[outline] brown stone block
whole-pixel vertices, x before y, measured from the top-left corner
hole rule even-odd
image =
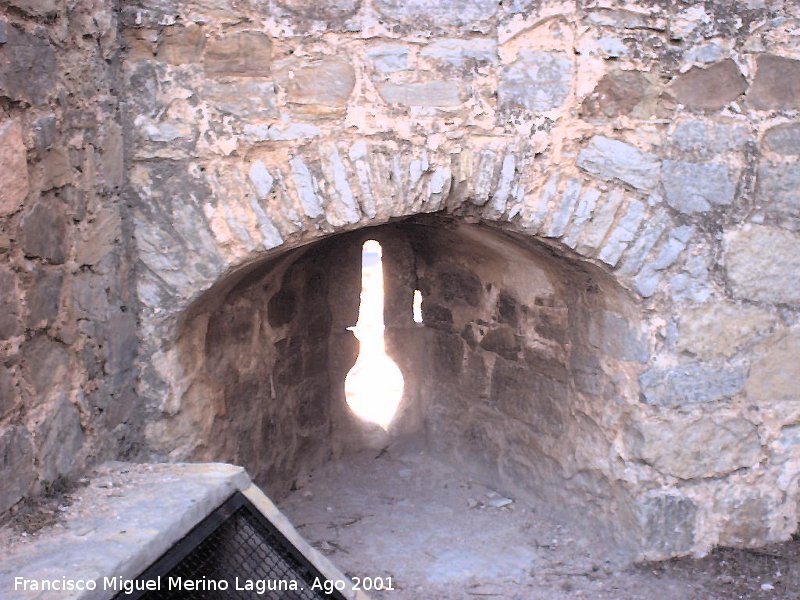
[[[56,202],[46,203],[40,200],[24,218],[22,224],[22,246],[26,255],[45,259],[54,264],[61,264],[66,260],[67,246],[66,242],[67,218],[62,206]]]
[[[676,77],[671,84],[671,90],[677,101],[691,109],[706,110],[718,110],[722,108],[745,92],[747,88],[747,82],[735,62],[730,59],[726,59],[704,68],[693,67],[687,72]]]
[[[206,74],[216,76],[238,76],[265,77],[270,74],[272,55],[272,43],[269,37],[259,32],[246,31],[226,35],[220,38],[211,40],[207,43],[204,58],[204,66]]]
[[[205,36],[199,27],[176,27],[166,27],[159,38],[157,49],[157,58],[171,64],[179,65],[200,62],[205,42]]]
[[[24,201],[29,191],[29,182],[26,151],[22,138],[22,129],[19,121],[15,119],[3,122],[0,126],[0,171],[0,217],[10,214],[16,211]]]
[[[303,107],[304,111],[316,114],[324,114],[341,110],[345,107],[355,84],[355,73],[351,63],[338,58],[326,58],[319,60],[313,60],[285,67],[280,74],[280,82],[285,88],[289,102]]]
[[[753,85],[748,95],[748,101],[752,107],[763,110],[775,109],[780,110],[790,110],[800,108],[800,60],[793,59],[767,54],[757,57],[757,68]]]

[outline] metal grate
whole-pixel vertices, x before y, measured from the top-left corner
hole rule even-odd
[[[323,591],[326,579],[310,561],[298,551],[272,523],[238,491],[162,556],[137,578],[138,582],[158,583],[160,589],[118,593],[113,600],[249,600],[253,599],[286,600],[346,600],[335,588],[327,594]],[[186,582],[193,582],[192,589],[186,589]],[[311,589],[316,581],[318,589]]]

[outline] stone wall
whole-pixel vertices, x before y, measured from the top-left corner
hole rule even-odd
[[[629,506],[638,523],[640,555],[654,557],[709,550],[714,544],[753,545],[786,538],[797,526],[800,403],[792,382],[798,377],[800,246],[796,176],[798,151],[798,3],[773,1],[681,3],[430,1],[257,2],[139,0],[122,8],[126,85],[133,93],[127,115],[132,159],[130,174],[140,265],[138,292],[142,310],[139,390],[153,422],[186,406],[177,336],[183,315],[203,294],[240,268],[316,238],[419,213],[445,213],[539,240],[578,269],[584,262],[631,293],[646,350],[633,378],[634,393],[621,395],[625,417],[607,425],[617,461],[615,475],[634,494]],[[576,352],[560,362],[573,386],[606,345],[624,345],[627,334],[605,299],[593,308],[574,297],[566,335]],[[513,326],[487,319],[492,293],[482,292],[474,316],[492,325],[472,341],[506,352]],[[534,332],[546,312],[564,309],[514,295],[514,300],[539,311],[530,317]],[[592,328],[610,328],[608,339],[591,337]],[[573,271],[566,270],[552,280],[564,286]]]
[[[141,420],[133,390],[136,343],[136,298],[130,261],[131,229],[120,196],[125,176],[119,94],[119,44],[114,3],[101,1],[51,1],[7,0],[0,16],[0,295],[0,514],[29,494],[48,490],[80,471],[89,460],[129,456],[140,446],[137,419]]]
[[[457,309],[437,282],[464,276],[456,253],[451,274],[430,260],[429,306],[451,311],[453,324],[421,333],[448,346],[470,324],[475,349],[461,336],[464,360],[493,353],[513,367],[526,361],[525,347],[538,344],[547,320],[567,311],[565,354],[553,363],[536,362],[523,377],[565,378],[572,389],[629,335],[615,315],[623,315],[647,346],[641,362],[620,358],[630,387],[604,434],[616,457],[608,471],[629,494],[641,557],[705,552],[715,544],[750,546],[786,538],[797,528],[800,461],[800,400],[794,384],[800,374],[800,202],[798,192],[800,47],[797,40],[800,8],[795,0],[676,2],[429,0],[339,0],[327,3],[303,0],[133,0],[114,10],[110,3],[10,0],[0,24],[0,249],[2,364],[0,368],[0,467],[5,480],[0,511],[95,456],[130,453],[141,441],[145,453],[175,457],[202,451],[166,425],[192,416],[207,390],[188,386],[186,324],[208,314],[207,330],[245,344],[247,326],[269,322],[269,308],[240,322],[239,303],[256,302],[247,287],[231,292],[244,274],[275,267],[294,249],[320,238],[423,213],[442,213],[538,241],[555,294],[552,306],[495,280],[506,268],[472,274],[496,286]],[[500,292],[504,290],[518,303],[502,301],[507,316],[526,306],[535,310],[518,330],[500,319]],[[602,291],[596,299],[570,294],[570,282],[590,275]],[[614,363],[608,363],[597,396],[615,399]],[[399,325],[388,336],[391,351],[419,331]],[[131,233],[135,236],[136,265],[126,262]],[[241,380],[252,383],[255,367],[240,366]],[[301,277],[284,290],[296,294],[308,284]],[[303,326],[290,322],[282,327],[290,340]],[[116,195],[125,181],[130,214]],[[124,49],[121,79],[116,80],[118,48]],[[332,312],[330,342],[340,335]],[[148,423],[144,439],[137,436],[142,418]],[[567,375],[546,375],[560,364]],[[138,396],[129,393],[135,374]]]

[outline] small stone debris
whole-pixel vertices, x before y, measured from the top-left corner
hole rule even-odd
[[[761,590],[766,591],[771,591],[775,589],[773,584],[769,583],[765,583],[761,584]]]

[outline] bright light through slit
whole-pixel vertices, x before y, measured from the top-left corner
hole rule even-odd
[[[357,361],[345,378],[345,395],[348,406],[358,417],[387,429],[396,412],[402,397],[404,383],[401,371],[386,353],[384,337],[384,290],[381,245],[376,241],[370,240],[364,243],[362,251],[362,285],[358,321],[351,329],[359,341],[360,348]]]
[[[413,319],[415,323],[423,323],[422,310],[422,296],[420,290],[415,290],[413,298]]]

